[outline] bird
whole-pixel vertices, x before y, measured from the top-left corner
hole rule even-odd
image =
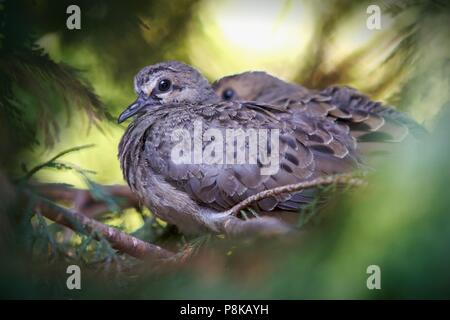
[[[307,104],[309,108],[287,108],[281,105],[231,99],[225,102],[217,93],[205,77],[195,68],[178,61],[167,61],[145,67],[134,77],[134,89],[137,99],[118,116],[119,124],[132,117],[120,141],[118,155],[124,178],[143,204],[162,220],[175,225],[185,234],[196,234],[205,232],[237,234],[252,232],[259,234],[277,234],[290,232],[291,227],[271,214],[295,212],[311,201],[311,190],[301,190],[292,194],[282,194],[263,199],[252,205],[253,210],[258,213],[258,218],[244,220],[230,214],[230,208],[254,194],[280,186],[311,180],[317,177],[353,171],[364,166],[360,145],[348,125],[355,123],[366,134],[378,129],[386,124],[384,118],[370,112],[348,112],[335,106],[327,96],[307,94],[300,104]],[[257,147],[265,147],[268,155],[275,156],[279,163],[277,171],[266,173],[267,163],[258,158],[257,162],[236,163],[237,151],[236,145],[231,144],[232,161],[212,164],[200,161],[180,162],[173,152],[186,136],[195,136],[195,123],[201,123],[201,140],[194,140],[194,148],[212,156],[218,149],[210,149],[219,141],[205,138],[205,134],[211,129],[226,136],[229,131],[245,135],[245,130],[267,130],[278,134],[277,149],[258,137]],[[249,138],[241,148],[249,152],[252,147]],[[408,129],[401,125],[400,134]]]
[[[215,91],[224,101],[236,100],[260,102],[279,106],[287,110],[298,109],[306,109],[310,112],[319,113],[349,126],[352,136],[356,138],[359,143],[359,149],[366,154],[385,153],[393,149],[392,145],[407,139],[417,140],[425,136],[427,132],[426,129],[405,113],[398,111],[394,108],[373,100],[356,89],[349,86],[342,86],[334,85],[321,90],[307,88],[301,85],[287,82],[280,79],[263,71],[248,71],[242,73],[223,77],[212,84]],[[326,102],[327,108],[317,108],[317,104],[309,102],[312,97]],[[375,115],[376,121],[367,121]]]

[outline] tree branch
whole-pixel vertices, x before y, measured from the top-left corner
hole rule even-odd
[[[94,238],[96,231],[110,243],[112,247],[131,256],[141,259],[158,260],[166,260],[175,257],[175,254],[158,246],[146,242],[134,237],[115,228],[106,225],[100,222],[87,217],[84,215],[75,211],[63,208],[46,199],[40,198],[37,204],[42,215],[51,220],[57,223],[65,226],[73,230],[86,234],[94,234]],[[98,235],[96,240],[99,240]]]
[[[107,203],[93,198],[91,192],[86,189],[77,189],[63,184],[47,183],[42,184],[35,184],[34,186],[40,195],[46,198],[56,201],[68,202],[72,204],[76,211],[81,213],[91,218],[96,216],[109,210]],[[135,195],[131,191],[128,186],[122,185],[107,185],[102,187],[103,190],[114,198],[120,198],[124,200],[117,203],[121,209],[125,209],[133,207],[135,208],[139,207],[139,201]]]
[[[38,205],[42,214],[49,219],[76,231],[87,234],[97,232],[111,244],[113,248],[137,258],[142,259],[161,260],[183,262],[190,254],[190,250],[176,254],[160,247],[143,241],[117,229],[90,218],[76,210],[65,209],[44,198],[39,197]],[[355,177],[350,174],[322,177],[308,181],[279,187],[263,191],[247,198],[226,211],[218,214],[223,219],[217,219],[219,231],[231,235],[250,235],[254,234],[269,235],[285,234],[293,230],[288,225],[273,217],[263,217],[243,221],[236,216],[240,211],[263,199],[285,193],[291,193],[310,188],[333,184],[352,186],[361,186],[366,185],[365,181]],[[88,190],[73,189],[65,186],[61,190],[61,185],[48,185],[40,189],[40,194],[60,200],[69,200],[74,201],[74,193],[85,192],[89,194]],[[125,186],[106,186],[112,194],[135,198],[130,190]]]

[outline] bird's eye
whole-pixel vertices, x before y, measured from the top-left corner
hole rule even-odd
[[[225,100],[230,100],[234,97],[235,91],[229,88],[228,88],[224,90],[222,94],[222,98]]]
[[[170,90],[171,86],[172,85],[170,80],[166,79],[162,79],[164,80],[159,81],[158,86],[158,90],[161,92],[166,92]]]

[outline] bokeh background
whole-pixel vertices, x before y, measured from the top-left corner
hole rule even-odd
[[[0,248],[1,252],[0,295],[5,298],[314,298],[449,298],[450,201],[447,188],[450,182],[450,113],[450,4],[446,1],[367,1],[257,0],[93,1],[0,0],[0,202]],[[187,239],[145,210],[121,210],[102,192],[101,185],[124,184],[117,157],[117,146],[125,127],[115,123],[115,118],[134,98],[132,83],[134,74],[145,65],[172,59],[180,60],[196,67],[211,81],[230,74],[251,70],[264,70],[286,80],[300,83],[313,89],[338,84],[353,86],[373,98],[408,113],[431,132],[419,147],[403,146],[372,175],[368,189],[352,191],[338,197],[322,212],[300,212],[302,235],[299,239],[234,240],[209,236]],[[196,258],[183,269],[162,274],[151,272],[144,264],[114,252],[107,244],[82,235],[71,233],[43,218],[22,197],[23,175],[61,151],[78,146],[91,144],[90,148],[68,153],[58,161],[39,170],[28,183],[61,183],[99,193],[112,209],[96,218],[146,240],[177,248],[194,244],[198,250]],[[65,269],[69,263],[83,265],[82,291],[67,291]],[[382,290],[368,290],[366,267],[373,264],[381,266]],[[366,25],[367,7],[372,4],[381,7],[381,30],[369,30]],[[81,30],[68,30],[66,8],[75,3],[81,8]]]

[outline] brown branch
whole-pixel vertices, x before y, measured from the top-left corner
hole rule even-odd
[[[333,176],[321,177],[308,181],[282,186],[267,190],[261,192],[251,196],[237,204],[227,211],[229,213],[232,215],[236,215],[242,210],[248,207],[254,203],[266,198],[277,195],[285,193],[291,193],[305,189],[321,186],[333,184],[343,184],[349,186],[362,186],[367,184],[364,180],[356,178],[349,174],[345,175],[337,175]]]
[[[159,260],[182,262],[190,255],[189,250],[184,253],[176,254],[160,247],[141,240],[119,230],[92,219],[77,211],[63,208],[43,198],[37,203],[42,214],[49,219],[76,231],[91,234],[97,232],[109,242],[113,248],[140,259]],[[218,230],[233,235],[242,235],[257,234],[268,235],[285,234],[293,230],[284,223],[273,217],[265,217],[243,221],[236,216],[240,211],[263,199],[280,194],[297,192],[303,189],[333,184],[352,186],[361,186],[366,185],[365,181],[349,175],[343,175],[320,177],[309,181],[287,185],[263,191],[246,199],[224,212],[223,220],[218,219]],[[74,201],[74,193],[85,192],[90,193],[86,190],[80,190],[66,187],[61,189],[56,188],[55,185],[46,185],[47,189],[41,188],[40,194],[54,199]],[[131,192],[126,186],[107,186],[112,194],[129,196]]]
[[[175,257],[175,254],[158,246],[151,244],[134,237],[115,228],[106,225],[98,221],[92,219],[78,212],[63,208],[45,199],[40,199],[37,204],[42,215],[55,222],[76,231],[87,234],[93,234],[99,241],[99,237],[96,233],[100,234],[104,238],[110,243],[113,248],[129,255],[140,259],[159,260],[167,260]]]
[[[89,217],[94,217],[109,210],[108,206],[105,202],[93,198],[90,191],[85,189],[79,189],[60,184],[44,183],[46,184],[35,184],[34,186],[39,194],[44,197],[55,201],[59,201],[71,203],[77,212],[81,213]],[[128,186],[122,185],[106,185],[102,187],[104,191],[113,197],[123,199],[118,204],[121,209],[125,209],[133,207],[135,208],[139,207],[139,202],[136,196],[131,191]]]

